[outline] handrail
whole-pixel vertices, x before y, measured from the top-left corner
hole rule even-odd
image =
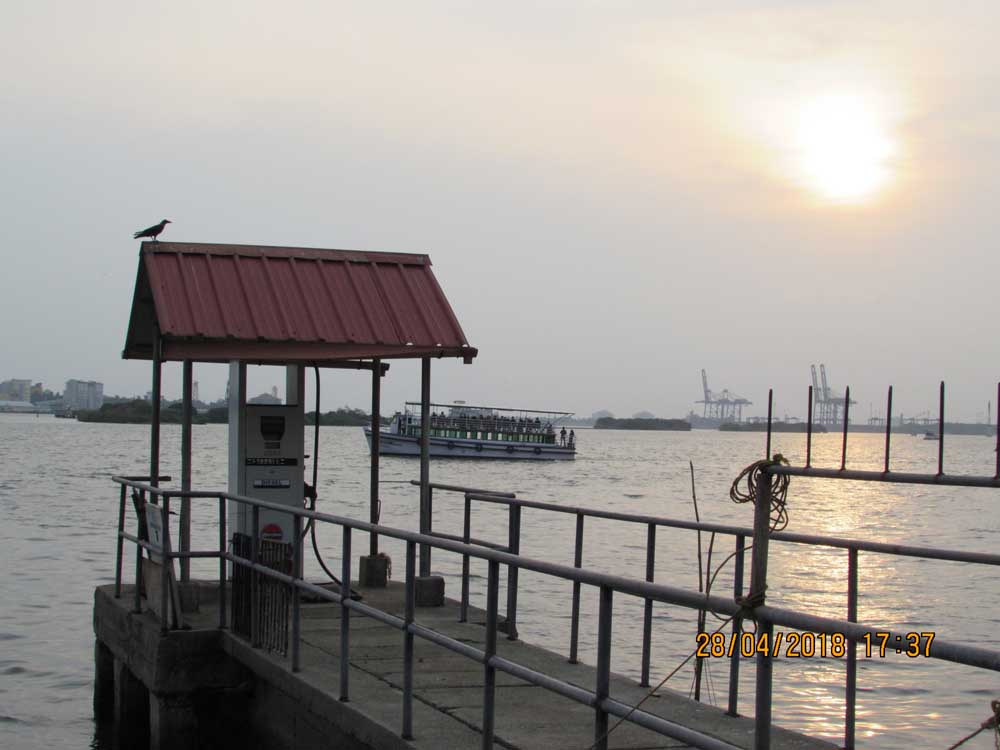
[[[304,518],[343,527],[345,549],[349,549],[351,531],[366,532],[403,541],[407,547],[407,596],[409,602],[415,582],[412,557],[420,544],[489,562],[488,622],[496,622],[496,590],[500,564],[515,572],[522,569],[574,582],[574,588],[584,584],[601,590],[602,621],[611,617],[611,597],[614,592],[697,610],[707,609],[736,619],[754,618],[767,633],[776,625],[809,632],[841,636],[854,644],[887,632],[890,640],[903,635],[885,628],[764,605],[750,607],[729,598],[582,568],[578,559],[574,567],[531,558],[513,552],[494,549],[433,534],[423,534],[305,508],[293,507],[227,492],[177,491],[118,476],[112,478],[122,486],[121,501],[123,510],[126,486],[164,499],[164,513],[170,498],[218,499],[221,523],[220,550],[179,553],[170,549],[168,532],[161,553],[166,560],[188,556],[220,558],[220,579],[225,577],[225,561],[240,565],[292,587],[297,605],[299,590],[306,590],[343,607],[341,698],[347,698],[347,619],[351,611],[375,618],[406,632],[407,637],[418,636],[485,664],[488,675],[499,668],[594,707],[598,717],[597,727],[607,725],[606,715],[612,713],[676,739],[707,748],[731,748],[726,743],[637,710],[629,715],[626,706],[607,695],[610,641],[606,635],[599,638],[597,690],[588,692],[552,677],[503,660],[489,646],[483,653],[461,642],[416,624],[410,615],[404,620],[351,599],[346,586],[336,593],[311,585],[302,579],[300,534],[295,535],[296,568],[291,576],[227,551],[225,540],[225,501],[233,501],[261,510],[277,511],[294,517],[299,528]],[[934,638],[926,647],[926,656],[1000,672],[1000,652]],[[552,505],[491,494],[465,493],[467,505],[472,499],[509,504],[513,512],[527,506],[577,514],[579,531],[582,516],[614,517],[622,514]],[[692,524],[645,516],[619,519],[655,525],[679,525],[685,528],[719,527],[715,524]],[[866,543],[820,537],[800,539],[811,535],[788,535],[801,537],[787,540],[821,544],[833,540],[850,549],[865,549]],[[492,740],[493,694],[488,695],[484,709],[484,746]],[[412,683],[404,691],[404,736],[410,736]],[[149,545],[119,527],[119,540],[135,542],[138,556]],[[293,624],[292,669],[298,671],[298,620]],[[742,542],[753,531],[738,527],[720,527]],[[606,747],[606,737],[597,732],[597,747]],[[220,628],[224,626],[224,602],[220,602]],[[116,593],[120,591],[121,566],[116,573]],[[758,716],[757,723],[765,722],[769,731],[769,716]],[[298,606],[293,607],[293,619],[298,617]],[[610,619],[602,631],[610,633]],[[950,551],[925,550],[944,554]],[[412,658],[412,647],[405,651]],[[488,687],[496,682],[487,678]],[[438,489],[453,489],[439,484]]]

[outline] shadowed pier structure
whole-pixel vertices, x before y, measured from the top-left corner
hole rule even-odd
[[[112,586],[101,587],[95,593],[95,623],[100,649],[107,649],[120,665],[111,680],[130,670],[124,690],[131,693],[132,735],[145,731],[134,697],[149,695],[149,730],[152,748],[186,747],[221,720],[227,722],[230,736],[243,732],[252,746],[281,748],[481,748],[483,744],[484,665],[420,638],[414,645],[412,740],[403,739],[404,640],[399,630],[367,617],[351,617],[348,701],[340,701],[341,606],[330,603],[301,604],[301,670],[293,673],[289,659],[252,646],[244,639],[218,627],[218,584],[200,584],[201,611],[187,617],[191,630],[174,630],[161,637],[159,620],[153,612],[130,613],[133,589],[127,585],[117,600]],[[500,671],[496,672],[494,747],[555,750],[586,749],[594,743],[594,709]],[[751,748],[754,724],[751,719],[729,717],[721,710],[662,689],[643,704],[643,710],[718,739],[721,747]],[[567,663],[566,656],[502,636],[495,639],[496,655],[589,691],[598,677],[593,666]],[[470,607],[468,622],[459,622],[459,603],[448,599],[443,606],[416,608],[416,623],[481,650],[487,646],[486,612]],[[626,722],[610,734],[610,748],[679,748],[686,744]],[[405,586],[391,582],[387,588],[364,588],[355,583],[366,604],[401,618],[405,616]],[[834,745],[775,728],[771,747],[788,749],[829,748]],[[636,703],[649,692],[629,679],[611,674],[609,692],[620,701]],[[98,693],[110,696],[117,690],[98,675]]]

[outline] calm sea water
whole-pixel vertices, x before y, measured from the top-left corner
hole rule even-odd
[[[93,587],[113,580],[117,494],[109,475],[148,472],[148,426],[86,424],[44,417],[0,415],[0,621],[0,748],[102,747],[91,716],[93,638],[91,616]],[[689,460],[693,462],[702,519],[750,526],[752,509],[729,502],[728,488],[740,469],[763,454],[763,435],[696,431],[689,433],[579,431],[580,457],[573,463],[440,462],[432,464],[432,480],[518,493],[519,498],[692,519]],[[895,542],[994,552],[1000,547],[1000,498],[995,491],[891,486],[793,479],[789,494],[790,530]],[[988,714],[989,700],[1000,697],[1000,674],[893,654],[859,661],[859,745],[874,748],[946,747],[977,727]],[[1000,649],[1000,589],[995,568],[861,553],[859,620],[902,630],[936,631],[941,639]],[[844,660],[781,658],[775,666],[775,722],[836,741],[842,737]],[[769,602],[828,616],[845,616],[847,552],[774,542],[769,571]],[[367,519],[369,458],[360,428],[321,428],[320,509]],[[562,581],[522,572],[519,591],[519,628],[524,639],[563,652],[568,651],[570,585]],[[644,574],[645,527],[593,519],[587,523],[584,564],[606,572],[640,577]],[[655,607],[653,681],[667,674],[694,647],[694,613],[677,607]],[[571,565],[575,519],[568,515],[524,511],[522,553]],[[417,477],[418,463],[408,459],[383,459],[383,523],[415,529],[417,496],[405,481]],[[690,531],[658,531],[656,580],[674,585],[697,588],[696,535]],[[642,602],[618,596],[615,601],[613,670],[639,676]],[[225,426],[197,426],[194,431],[195,483],[198,488],[225,488],[227,437]],[[947,437],[946,471],[992,475],[995,454],[987,437]],[[938,444],[901,435],[893,441],[893,469],[933,471]],[[849,465],[855,468],[881,468],[882,437],[858,434],[850,439]],[[474,509],[473,536],[504,542],[507,516],[500,508],[485,506]],[[597,591],[584,589],[580,657],[594,662]],[[435,494],[435,528],[461,533],[461,496]],[[704,691],[719,705],[726,704],[728,667],[723,661],[709,664]],[[179,476],[179,428],[164,426],[162,469]],[[815,465],[839,466],[839,435],[814,437]],[[195,513],[194,545],[209,547],[215,542],[214,507]],[[440,553],[432,567],[446,577],[449,595],[458,596],[460,560]],[[774,448],[801,465],[805,437],[778,434]],[[320,532],[321,549],[339,569],[339,531]],[[742,669],[741,712],[752,713],[752,662]],[[473,565],[473,603],[483,603],[485,567]],[[685,668],[667,683],[673,690],[690,691],[693,671]],[[715,543],[713,567],[732,551],[732,539],[719,537]],[[732,590],[732,564],[717,578],[716,593]],[[211,578],[218,569],[209,561],[195,561],[194,572]],[[403,549],[384,539],[384,546],[402,571]],[[982,735],[965,747],[992,748],[993,740]],[[318,565],[309,560],[306,572],[321,579]]]

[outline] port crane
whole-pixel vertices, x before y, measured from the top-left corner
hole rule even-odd
[[[846,401],[845,396],[836,394],[829,386],[825,365],[821,363],[819,369],[821,381],[817,382],[817,370],[815,364],[811,365],[811,376],[813,388],[814,416],[814,423],[826,426],[833,426],[842,424]],[[857,401],[851,400],[851,405]]]
[[[726,389],[717,394],[709,389],[706,370],[702,368],[701,373],[703,386],[704,398],[696,402],[704,405],[703,410],[703,417],[710,419],[717,419],[723,422],[742,422],[742,406],[750,405],[752,402],[733,393]]]

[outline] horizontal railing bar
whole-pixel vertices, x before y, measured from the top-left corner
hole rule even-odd
[[[823,468],[808,467],[810,468],[773,465],[768,468],[768,473],[792,476],[894,483],[967,487],[1000,488],[1000,478],[992,477],[964,475],[930,474]]]
[[[848,549],[879,553],[991,565],[1000,565],[1000,554],[975,552],[849,539],[837,537],[782,531],[771,532],[770,539],[779,541]],[[753,537],[753,528],[706,522],[690,521],[645,515],[631,514],[535,501],[469,494],[470,498],[478,501],[519,506],[551,511],[571,515],[579,515],[640,524],[718,533],[728,535]]]
[[[216,493],[210,497],[227,497],[231,500],[363,531],[371,531],[383,536],[430,545],[440,549],[496,562],[500,564],[598,587],[604,586],[616,591],[641,598],[698,609],[703,607],[719,614],[728,615],[741,614],[747,618],[764,619],[778,625],[819,633],[842,634],[851,641],[860,642],[866,636],[888,631],[893,640],[897,634],[884,628],[859,624],[766,606],[746,610],[735,601],[665,585],[617,576],[534,559],[362,521],[225,493]],[[1000,652],[958,644],[948,643],[934,639],[929,652],[934,658],[1000,671]],[[301,585],[300,581],[263,565],[256,564],[227,552],[225,558],[290,585]],[[131,540],[145,547],[146,543],[128,535]]]
[[[439,490],[457,492],[457,493],[482,494],[508,498],[512,498],[516,497],[516,493],[494,491],[447,484],[429,483],[430,488]],[[410,485],[420,486],[420,480],[409,480]]]
[[[631,706],[609,697],[604,699],[600,703],[600,708],[610,714],[621,717],[628,715],[628,721],[661,734],[666,735],[690,745],[707,750],[739,750],[738,747],[712,736],[702,734],[692,729],[639,709],[635,709]]]
[[[506,551],[509,549],[507,544],[500,544],[481,539],[470,537],[469,543],[494,549]],[[451,534],[443,532],[432,531],[430,535],[432,536],[455,541],[464,542],[464,536]]]
[[[542,687],[565,697],[591,707],[595,706],[596,700],[593,692],[558,679],[498,656],[493,656],[490,660],[490,665],[499,670],[537,686]]]
[[[904,556],[993,565],[1000,565],[1000,554],[887,543],[784,531],[771,533],[772,540]],[[643,524],[653,524],[664,527],[706,531],[734,536],[752,536],[752,528],[733,525],[672,519],[655,516],[632,514],[505,497],[495,494],[478,494],[469,492],[470,498],[481,501],[515,505],[561,513]],[[114,481],[156,494],[168,494],[172,497],[217,498],[221,497],[249,504],[265,503],[254,498],[232,495],[226,492],[188,492],[172,491],[135,482],[123,481],[123,477],[112,477]],[[847,471],[810,469],[803,476],[818,476],[817,471],[828,471],[840,475]],[[298,514],[296,509],[286,506],[269,506],[278,511]],[[442,538],[461,541],[461,536],[446,536],[442,533]],[[789,467],[781,467],[782,474],[788,472]],[[882,472],[867,472],[881,477]],[[378,530],[355,526],[363,530]],[[1000,486],[999,483],[981,486]],[[307,517],[308,510],[301,514]],[[493,546],[479,542],[483,546]]]
[[[875,637],[877,633],[887,634],[886,651],[891,652],[899,645],[905,652],[908,643],[903,632],[895,632],[887,628],[850,622],[764,605],[752,610],[755,618],[798,630],[830,634],[843,634],[847,639],[857,643],[863,642],[865,635]],[[1000,672],[1000,652],[941,640],[934,638],[928,648],[929,657]],[[877,646],[882,639],[878,638],[874,642]]]

